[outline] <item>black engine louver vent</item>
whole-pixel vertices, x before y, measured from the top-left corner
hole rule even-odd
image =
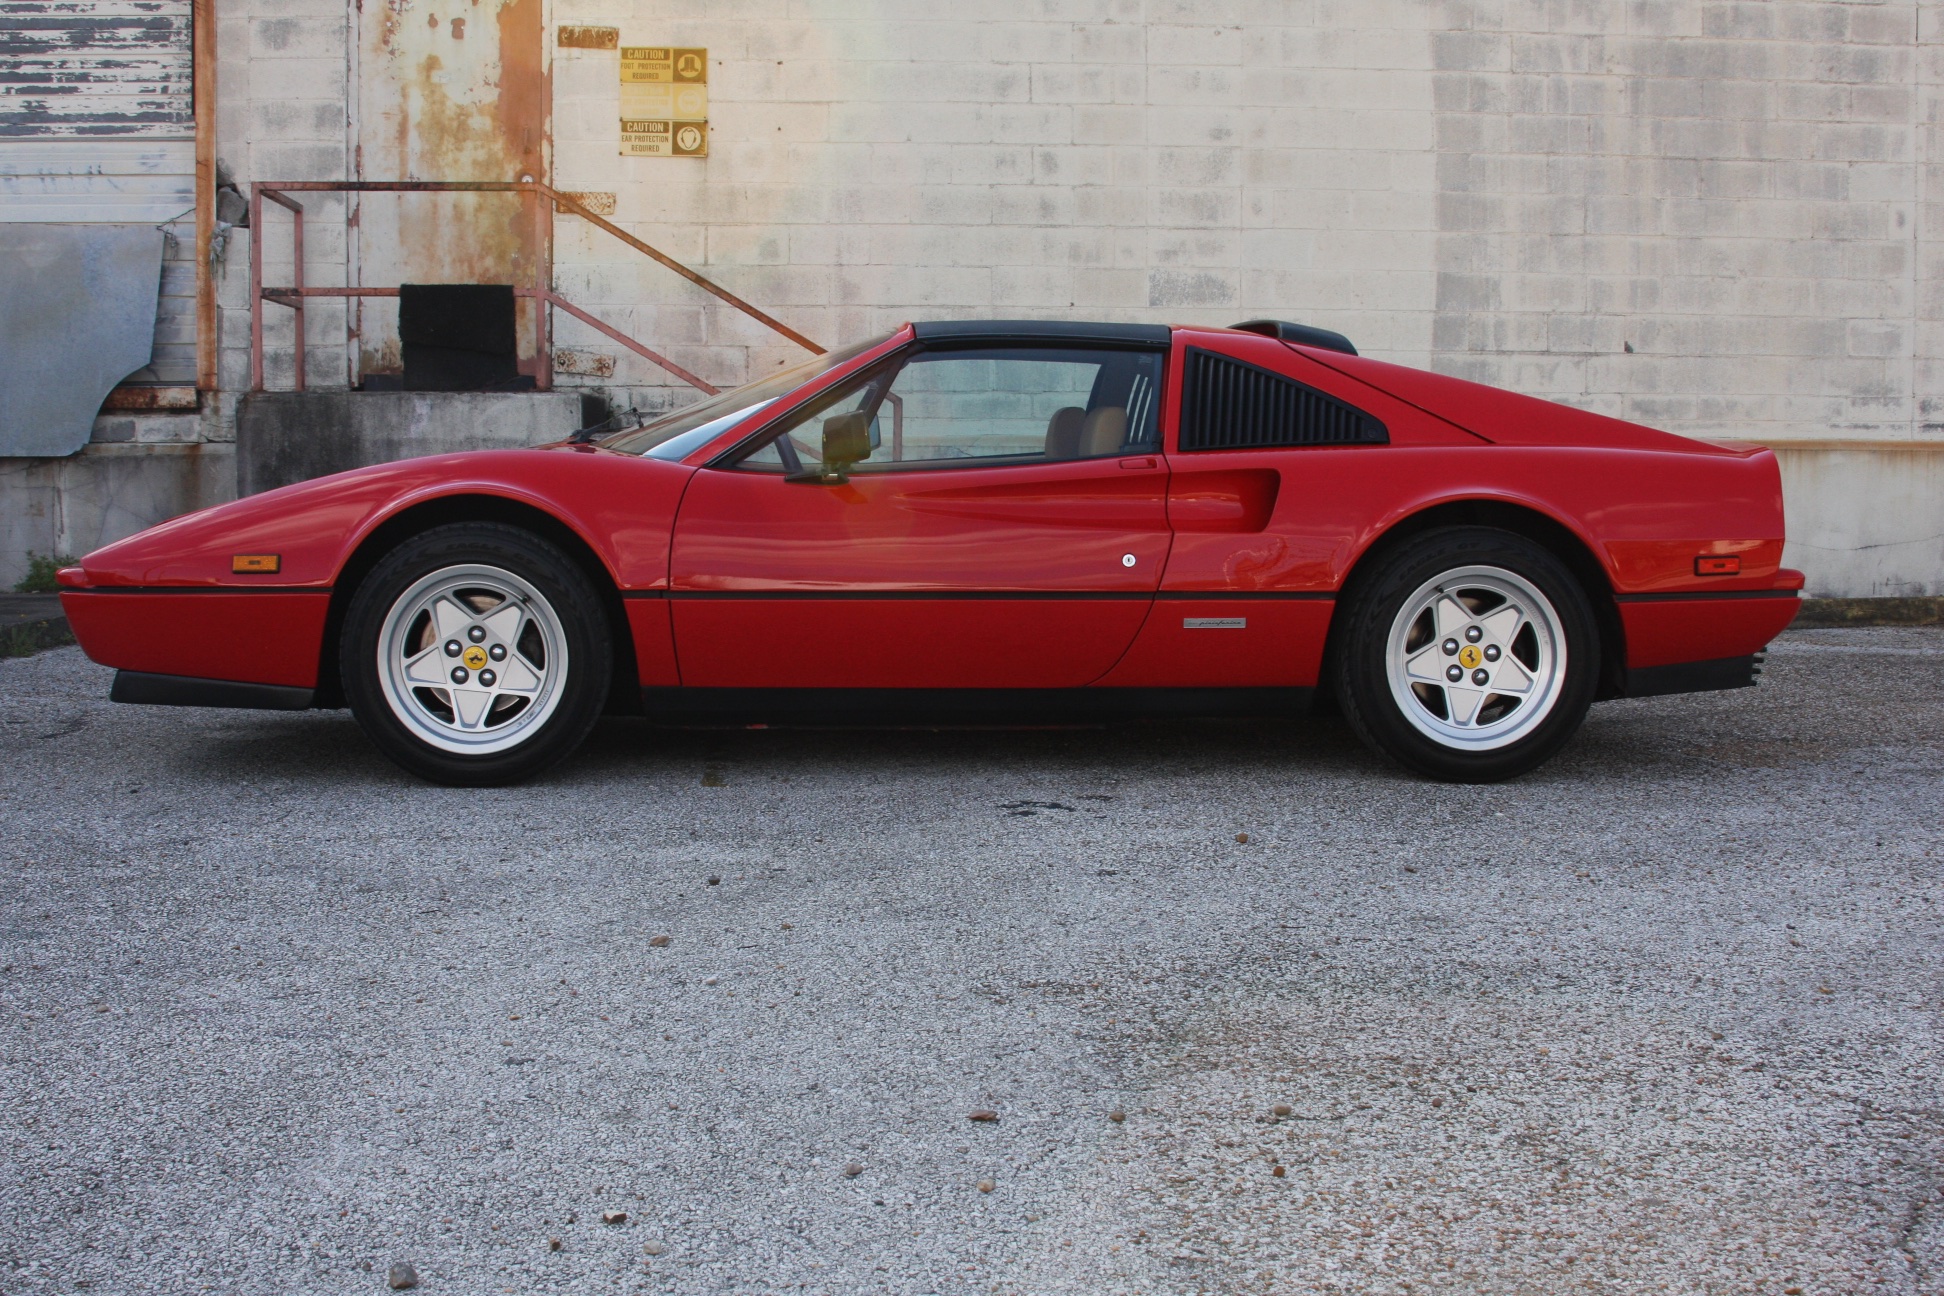
[[[1180,437],[1182,451],[1388,443],[1388,431],[1379,420],[1348,404],[1298,382],[1253,365],[1208,351],[1189,349],[1186,357]]]

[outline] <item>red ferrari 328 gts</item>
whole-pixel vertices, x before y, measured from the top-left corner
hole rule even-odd
[[[1423,775],[1489,781],[1529,771],[1568,741],[1594,700],[1749,686],[1766,643],[1795,615],[1802,574],[1778,567],[1785,534],[1778,466],[1768,450],[1697,442],[1554,404],[1364,358],[1337,333],[1262,320],[1231,329],[1046,322],[923,322],[705,400],[648,425],[549,446],[410,459],[309,481],[180,518],[95,552],[60,574],[65,611],[90,658],[116,668],[116,701],[293,709],[348,705],[375,744],[405,768],[444,784],[499,784],[531,775],[574,751],[604,710],[678,721],[1043,722],[1141,714],[1291,715],[1328,699],[1371,746]]]

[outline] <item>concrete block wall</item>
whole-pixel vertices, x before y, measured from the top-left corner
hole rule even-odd
[[[850,341],[908,318],[992,314],[1225,323],[1265,314],[1339,328],[1368,352],[1698,436],[1780,443],[1843,441],[1854,455],[1788,458],[1794,561],[1810,572],[1813,594],[1944,594],[1934,538],[1944,527],[1944,499],[1907,488],[1909,464],[1944,457],[1944,185],[1938,173],[1941,5],[1903,0],[1247,0],[1216,7],[1179,0],[968,0],[945,9],[904,0],[757,0],[731,8],[684,0],[557,0],[555,21],[618,26],[622,43],[709,47],[712,153],[707,160],[617,158],[614,52],[556,50],[556,177],[560,187],[615,193],[616,219],[824,342]],[[567,219],[558,252],[565,289],[716,383],[740,381],[798,353]],[[644,362],[566,329],[575,346],[616,356],[612,384],[649,407],[688,399]],[[1874,501],[1877,514],[1861,528],[1850,511]]]
[[[1944,359],[1933,138],[1939,54],[1919,40],[1940,7],[1909,0],[1735,3],[1712,0],[1259,0],[1212,7],[1180,0],[970,0],[947,8],[900,1],[715,5],[678,0],[557,0],[556,22],[616,25],[623,43],[704,44],[711,52],[712,156],[706,160],[616,157],[616,52],[556,50],[556,179],[562,188],[614,192],[621,222],[822,340],[845,341],[912,316],[988,313],[1221,322],[1266,313],[1340,328],[1366,350],[1701,436],[1918,440],[1938,433]],[[714,381],[731,382],[790,357],[751,326],[569,219],[558,247],[564,285]],[[657,382],[651,365],[620,355],[618,383]]]
[[[349,23],[357,7],[342,0],[244,0],[218,7],[217,150],[247,194],[256,181],[347,179],[351,174],[347,108],[354,52]],[[292,283],[291,222],[287,213],[266,201],[263,231],[236,231],[219,270],[220,380],[225,393],[247,392],[250,381],[250,323],[249,300],[251,238],[263,238],[265,284]],[[338,194],[299,194],[305,210],[305,277],[313,286],[349,283],[346,205]],[[349,372],[345,306],[341,301],[313,300],[307,306],[306,376],[313,386],[346,385]],[[273,304],[264,308],[266,386],[282,389],[293,383],[295,344],[294,313]],[[233,400],[222,419],[226,436],[234,436]]]
[[[1944,593],[1924,540],[1944,530],[1939,503],[1896,488],[1900,452],[1944,454],[1944,187],[1938,133],[1944,4],[1925,0],[1049,0],[741,0],[551,0],[549,25],[615,26],[623,44],[701,45],[710,49],[711,156],[704,160],[619,158],[616,52],[552,46],[554,185],[615,196],[614,220],[827,345],[852,341],[915,317],[1011,315],[1224,323],[1263,315],[1344,330],[1366,353],[1464,375],[1694,435],[1795,443],[1843,441],[1864,458],[1794,479],[1844,484],[1801,515],[1799,561],[1819,593]],[[349,174],[347,90],[357,73],[348,0],[239,0],[220,9],[218,149],[242,182]],[[803,352],[580,221],[558,218],[555,284],[565,295],[715,383],[729,385],[799,360]],[[609,340],[562,317],[563,385],[599,388],[646,408],[687,402],[693,392]],[[220,272],[223,400],[178,440],[231,438],[235,394],[248,387],[248,233],[238,232]],[[308,195],[306,278],[344,283],[351,251],[340,199]],[[349,355],[343,307],[312,306],[307,361],[313,385],[343,383]],[[288,312],[266,308],[270,386],[288,385],[295,345]],[[288,281],[288,220],[272,211],[263,231],[268,280]],[[1844,500],[1890,500],[1867,542],[1843,532]]]
[[[1369,351],[1704,436],[1923,440],[1944,432],[1944,310],[1936,114],[1940,4],[1906,0],[1242,0],[1216,8],[1184,0],[967,0],[946,8],[907,0],[555,0],[551,23],[614,25],[625,43],[701,44],[710,50],[711,156],[705,160],[619,158],[616,51],[553,47],[555,185],[615,195],[621,224],[825,343],[848,341],[912,317],[992,313],[1217,322],[1267,313],[1340,328]],[[345,0],[246,0],[223,11],[219,37],[219,150],[243,180],[347,175],[347,88],[354,71]],[[558,220],[556,285],[571,298],[720,385],[792,362],[800,351],[571,216]],[[596,333],[563,319],[558,341],[584,373],[563,380],[678,403],[689,390]],[[224,269],[224,385],[247,385],[247,235],[238,235]],[[306,275],[315,283],[343,282],[348,251],[339,199],[310,194]],[[344,308],[320,301],[310,308],[309,366],[316,382],[347,373]],[[270,385],[289,381],[292,317],[267,311]],[[288,276],[288,221],[273,211],[264,230],[267,278]]]
[[[1777,441],[1776,451],[1782,478],[1788,537],[1784,560],[1810,577],[1806,592],[1813,597],[1944,597],[1944,450],[1934,441],[1880,442],[1834,441]]]
[[[1033,5],[987,0],[945,7],[906,3],[807,4],[768,0],[730,7],[645,0],[556,0],[555,21],[618,26],[622,44],[700,44],[710,49],[711,155],[707,160],[618,158],[615,51],[556,49],[556,179],[561,188],[612,192],[627,226],[826,344],[853,340],[913,318],[995,314],[1226,323],[1261,314],[1294,315],[1349,332],[1369,351],[1425,359],[1435,303],[1435,126],[1427,7],[1418,0],[1367,0],[1354,6],[1263,0],[1214,7],[1157,0],[1085,0]],[[713,382],[735,382],[801,354],[749,323],[569,219],[556,249],[567,292],[608,318],[626,314],[652,343]],[[651,365],[619,355],[618,383],[658,382]]]
[[[1937,222],[1922,211],[1937,104],[1936,81],[1918,37],[1936,6],[1905,3],[1662,3],[1609,5],[1483,4],[1432,39],[1438,146],[1437,303],[1432,345],[1439,367],[1686,433],[1765,440],[1804,438],[1911,439],[1935,432]]]
[[[0,459],[0,587],[9,587],[25,573],[27,553],[81,553],[183,513],[235,497],[235,408],[250,382],[249,266],[251,230],[235,230],[217,267],[219,392],[205,394],[203,409],[193,413],[103,414],[96,419],[90,443],[78,454],[59,460]],[[217,9],[217,151],[245,188],[256,179],[340,178],[345,175],[347,55],[344,0],[251,0]],[[310,195],[305,267],[312,283],[345,283],[344,216],[340,199]],[[346,371],[343,308],[321,301],[310,306],[308,366],[313,382],[343,384]],[[295,334],[289,313],[273,307],[268,314],[266,357],[272,384],[289,384]],[[291,264],[288,225],[274,217],[265,270],[269,283],[289,282]],[[194,255],[191,222],[174,224],[185,257]]]
[[[195,418],[116,415],[98,422],[95,441],[66,458],[0,458],[0,588],[9,588],[27,572],[28,555],[79,555],[169,518],[235,497],[235,470],[232,444],[184,434],[200,429],[201,421]]]

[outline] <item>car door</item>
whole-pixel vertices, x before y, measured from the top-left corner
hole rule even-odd
[[[687,686],[782,688],[1070,688],[1088,684],[1108,671],[1132,642],[1151,606],[1170,543],[1157,412],[1164,353],[1151,348],[952,340],[916,345],[778,421],[692,478],[675,523],[669,594],[682,680]],[[824,462],[825,433],[835,426],[868,437],[867,453],[849,466]]]

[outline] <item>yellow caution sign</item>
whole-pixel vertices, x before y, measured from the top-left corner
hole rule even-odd
[[[660,157],[706,157],[708,137],[707,48],[637,46],[620,48],[620,151],[623,156]]]
[[[621,123],[621,154],[625,156],[646,157],[706,157],[708,150],[707,122],[703,121],[677,121],[658,119],[636,119],[622,118]]]
[[[641,47],[621,47],[620,74],[622,84],[707,84],[707,48]]]

